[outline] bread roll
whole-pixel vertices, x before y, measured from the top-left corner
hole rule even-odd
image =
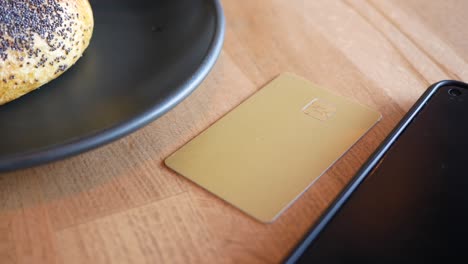
[[[88,0],[0,0],[0,106],[29,92],[56,78],[72,66],[82,55],[89,44],[92,35],[94,23],[92,10]]]

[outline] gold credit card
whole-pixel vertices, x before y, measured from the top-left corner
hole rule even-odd
[[[181,148],[165,160],[167,166],[246,213],[263,222],[272,222],[362,136],[381,118],[380,114],[368,108],[319,88],[307,81],[294,75],[286,73],[276,78],[262,89]]]

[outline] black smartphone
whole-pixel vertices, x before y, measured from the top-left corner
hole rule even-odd
[[[451,80],[439,82],[431,86],[420,98],[327,210],[310,231],[285,260],[287,263],[444,263],[448,257],[458,257],[460,263],[467,263],[468,249],[468,84]]]

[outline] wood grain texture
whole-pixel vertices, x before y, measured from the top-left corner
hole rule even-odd
[[[468,7],[468,2],[455,0],[439,1],[411,0],[321,0],[309,1],[257,0],[247,1],[223,0],[227,21],[225,46],[219,60],[210,75],[192,95],[170,112],[148,126],[112,144],[70,159],[31,169],[0,175],[0,263],[277,263],[282,259],[323,211],[429,84],[444,79],[468,80],[468,17],[463,13]],[[161,161],[283,71],[294,72],[325,88],[379,110],[384,119],[375,127],[273,224],[261,224],[167,169]]]

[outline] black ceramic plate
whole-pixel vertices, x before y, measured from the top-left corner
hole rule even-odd
[[[6,105],[0,107],[0,171],[13,170],[49,162],[86,151],[117,139],[137,129],[159,117],[189,95],[210,71],[221,49],[224,35],[224,19],[219,2],[214,0],[92,0],[95,22],[95,28],[91,43],[85,54],[71,69],[55,80],[40,89]]]

